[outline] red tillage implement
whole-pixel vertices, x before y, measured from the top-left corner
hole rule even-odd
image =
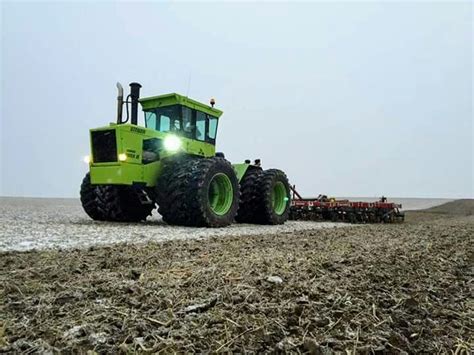
[[[295,220],[322,220],[339,221],[353,223],[383,223],[404,222],[404,213],[400,211],[402,204],[387,202],[385,197],[381,197],[380,201],[372,202],[358,202],[346,200],[338,200],[321,195],[316,198],[303,198],[298,194],[294,186],[290,188],[293,192],[290,211],[290,219]]]

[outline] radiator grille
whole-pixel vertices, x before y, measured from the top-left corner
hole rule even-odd
[[[94,163],[109,162],[113,162],[117,161],[116,131],[114,130],[104,130],[102,131],[95,131],[91,132],[92,148],[93,159]]]

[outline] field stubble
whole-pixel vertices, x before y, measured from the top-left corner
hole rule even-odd
[[[325,354],[336,352],[356,353],[447,352],[468,353],[472,346],[473,323],[472,276],[474,217],[424,213],[408,213],[407,223],[400,225],[367,225],[354,228],[323,229],[274,235],[214,238],[203,240],[184,240],[142,245],[118,245],[77,250],[2,253],[0,260],[1,303],[0,351],[48,351],[145,352],[272,351],[276,350]]]

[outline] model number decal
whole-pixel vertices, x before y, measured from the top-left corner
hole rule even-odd
[[[126,154],[128,158],[135,159],[139,159],[140,155],[139,153],[136,153],[136,151],[131,149],[127,149]]]

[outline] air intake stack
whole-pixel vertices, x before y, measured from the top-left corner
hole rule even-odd
[[[134,83],[130,83],[130,87],[131,111],[131,119],[130,123],[136,125],[137,125],[138,119],[138,101],[140,94],[140,89],[142,86],[138,83],[132,82]]]

